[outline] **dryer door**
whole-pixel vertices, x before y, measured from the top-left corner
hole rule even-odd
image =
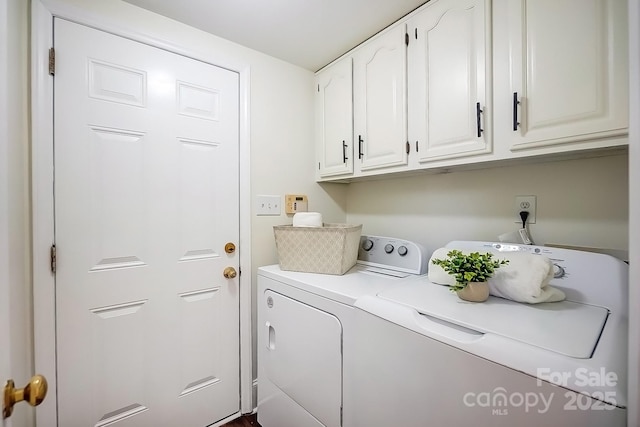
[[[342,326],[338,318],[328,313],[267,289],[261,296],[259,335],[260,355],[259,361],[262,365],[259,382],[260,403],[276,402],[280,400],[293,401],[323,425],[328,427],[341,426],[342,386]],[[273,396],[266,396],[261,393],[266,390],[272,390]],[[260,413],[267,412],[268,408],[261,406]]]

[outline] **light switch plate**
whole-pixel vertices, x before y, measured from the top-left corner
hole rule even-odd
[[[281,200],[280,196],[266,195],[257,195],[256,198],[256,215],[261,216],[277,216],[281,215]]]

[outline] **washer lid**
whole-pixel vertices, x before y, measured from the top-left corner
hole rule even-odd
[[[421,314],[433,317],[483,333],[495,334],[536,346],[575,358],[591,358],[608,316],[608,310],[601,307],[566,301],[529,305],[491,296],[484,303],[472,303],[461,300],[445,286],[434,284],[425,279],[401,284],[379,293],[379,297],[396,303],[411,307]]]

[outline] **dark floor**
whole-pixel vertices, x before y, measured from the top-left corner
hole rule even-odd
[[[223,427],[260,427],[257,421],[257,415],[253,414],[251,415],[243,416],[232,421],[224,425]]]

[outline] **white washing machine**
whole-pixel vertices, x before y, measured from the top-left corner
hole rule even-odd
[[[337,427],[343,425],[343,416],[348,413],[353,391],[343,378],[353,365],[354,346],[353,304],[357,299],[366,295],[373,295],[426,272],[427,255],[420,245],[405,240],[376,236],[362,236],[357,265],[342,276],[285,271],[274,265],[259,268],[257,286],[258,340],[258,421],[262,427]]]
[[[550,284],[564,291],[567,297],[565,301],[530,305],[494,297],[483,303],[471,303],[460,300],[444,286],[431,283],[425,276],[407,280],[398,286],[357,300],[354,316],[356,357],[359,361],[344,380],[357,385],[352,411],[346,414],[345,425],[375,427],[401,425],[405,427],[442,426],[528,426],[621,427],[626,425],[627,390],[628,266],[623,262],[607,255],[562,249],[480,242],[451,242],[448,247],[481,251],[487,249],[524,251],[549,257],[555,264],[555,277]]]

